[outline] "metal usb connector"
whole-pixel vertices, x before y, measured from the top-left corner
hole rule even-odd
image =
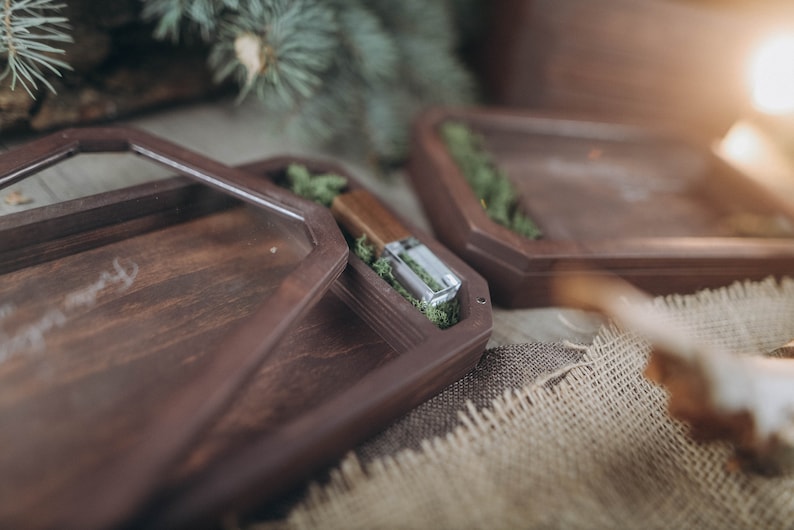
[[[412,296],[431,305],[436,305],[453,299],[461,285],[461,280],[428,248],[409,232],[377,199],[364,189],[357,189],[337,196],[332,203],[331,210],[336,220],[355,239],[364,234],[376,250],[377,256],[386,258],[390,262],[394,276]]]

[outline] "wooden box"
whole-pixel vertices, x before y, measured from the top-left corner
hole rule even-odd
[[[266,363],[227,414],[203,437],[168,481],[144,519],[146,528],[191,527],[197,520],[226,512],[233,507],[244,507],[276,500],[314,471],[336,462],[344,453],[464,375],[479,361],[492,331],[491,303],[487,284],[481,276],[443,246],[406,221],[405,225],[464,281],[458,296],[461,308],[460,322],[442,331],[391,288],[351,252],[347,268],[307,316],[297,323],[272,362]],[[282,181],[289,163],[300,163],[317,173],[336,173],[347,177],[353,189],[360,185],[341,168],[329,162],[289,157],[272,159],[244,166],[245,170],[264,179]]]
[[[68,157],[90,152],[132,152],[166,165],[188,177],[71,201],[0,218],[0,439],[0,526],[12,528],[100,528],[120,523],[159,485],[163,474],[231,402],[300,316],[328,289],[347,263],[347,245],[328,212],[263,181],[138,131],[125,129],[84,129],[59,132],[26,145],[0,157],[0,183],[9,184]]]
[[[116,525],[171,528],[213,522],[228,510],[277,497],[470,369],[483,352],[491,327],[489,293],[483,279],[438,243],[417,234],[463,278],[460,324],[441,332],[348,251],[348,247],[329,212],[271,183],[292,160],[276,160],[234,170],[134,130],[88,129],[62,132],[0,157],[0,183],[11,183],[63,158],[83,152],[130,151],[165,164],[186,175],[0,217],[0,335],[5,353],[0,361],[0,526],[94,528]],[[307,162],[314,170],[338,170]]]
[[[708,147],[684,141],[675,135],[631,126],[569,118],[556,114],[543,114],[491,109],[435,109],[424,114],[416,124],[410,171],[411,179],[438,238],[487,278],[495,303],[510,307],[553,305],[549,279],[554,275],[598,269],[615,273],[653,293],[688,292],[744,279],[789,274],[794,268],[794,215],[789,208],[714,155]],[[519,192],[520,209],[536,221],[545,234],[540,240],[529,240],[490,220],[449,154],[437,128],[447,120],[461,121],[482,135],[490,153]]]

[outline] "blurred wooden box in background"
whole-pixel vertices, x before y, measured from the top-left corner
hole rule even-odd
[[[689,134],[712,138],[723,135],[749,103],[745,70],[748,56],[758,39],[786,22],[794,23],[791,6],[776,0],[503,0],[492,4],[489,27],[481,69],[485,91],[492,103],[514,106],[558,110],[614,121],[671,126]]]

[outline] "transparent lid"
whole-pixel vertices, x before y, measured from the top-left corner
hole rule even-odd
[[[126,129],[86,129],[57,133],[0,157],[0,184],[6,186],[72,154],[95,151],[134,152],[190,177],[161,180],[0,217],[0,402],[0,527],[22,522],[35,526],[102,527],[117,521],[153,492],[158,476],[226,405],[266,356],[278,355],[274,345],[341,272],[347,258],[347,246],[327,210],[283,193],[274,185],[144,134]]]

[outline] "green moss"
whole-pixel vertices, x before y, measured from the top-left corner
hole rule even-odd
[[[334,174],[328,174],[312,175],[308,169],[304,165],[298,164],[290,164],[287,169],[287,176],[289,184],[289,189],[294,193],[305,198],[319,203],[329,208],[334,198],[346,188],[348,183],[346,178],[342,176]]]
[[[400,257],[410,269],[414,271],[417,275],[428,287],[434,291],[438,291],[442,289],[442,286],[418,263],[409,255],[406,253],[401,253]]]
[[[393,273],[391,263],[385,258],[374,258],[375,252],[374,247],[366,242],[366,235],[362,235],[353,244],[354,253],[375,271],[377,275],[385,281],[404,298],[421,312],[440,329],[446,329],[457,323],[460,319],[460,305],[457,299],[441,303],[434,306],[426,302],[419,300],[412,295],[398,282]]]
[[[515,210],[513,214],[510,224],[511,229],[529,239],[538,239],[542,237],[542,232],[532,219],[528,217],[519,211]]]
[[[527,238],[536,239],[543,235],[532,219],[517,210],[517,193],[509,180],[493,161],[485,147],[483,138],[464,124],[456,122],[446,122],[441,127],[441,135],[451,156],[466,179],[475,195],[479,198],[489,217],[496,222]]]
[[[356,256],[357,256],[368,265],[372,266],[375,261],[375,251],[374,247],[366,242],[366,236],[364,235],[354,241],[352,248]]]
[[[410,301],[432,322],[441,329],[446,329],[456,324],[460,319],[460,306],[459,301],[455,299],[440,303],[434,306],[426,302],[411,299]]]
[[[353,253],[372,268],[374,272],[441,329],[445,329],[459,322],[460,306],[457,300],[448,301],[434,306],[413,297],[394,276],[391,264],[386,258],[376,258],[375,248],[366,241],[367,236],[363,235],[350,243]],[[347,187],[347,178],[332,174],[314,175],[302,164],[291,164],[287,169],[287,177],[289,188],[295,194],[329,207],[335,197]],[[433,278],[408,256],[402,256],[408,265],[432,288],[436,290],[440,288]]]

